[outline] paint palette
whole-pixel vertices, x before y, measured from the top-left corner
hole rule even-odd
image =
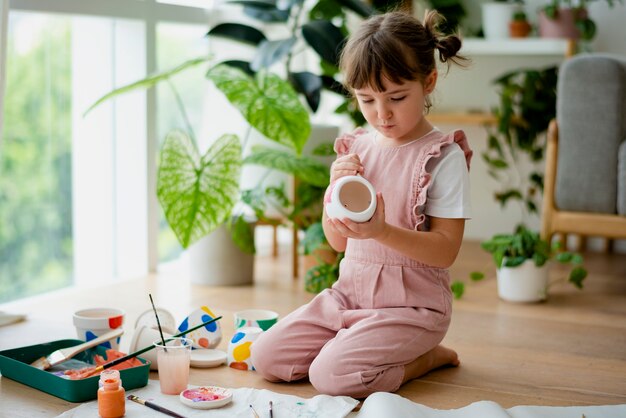
[[[212,409],[221,407],[231,402],[233,397],[233,392],[229,389],[212,386],[203,386],[195,388],[187,389],[180,393],[179,398],[182,403],[192,408],[199,409]]]
[[[213,349],[219,344],[222,338],[222,333],[219,321],[216,321],[198,329],[183,335],[182,336],[193,340],[193,347],[197,349]],[[216,317],[208,307],[203,306],[189,314],[181,323],[178,328],[178,332],[182,333],[195,326],[199,325]]]

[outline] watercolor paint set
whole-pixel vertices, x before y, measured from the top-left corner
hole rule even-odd
[[[73,339],[65,339],[42,344],[33,345],[0,351],[0,372],[2,376],[19,382],[70,402],[82,402],[97,399],[99,375],[83,379],[73,380],[61,377],[57,374],[31,366],[32,362],[57,350],[84,343],[84,341]],[[124,388],[128,390],[145,386],[148,382],[150,363],[141,357],[136,357],[143,365],[121,370],[120,375],[124,383]],[[73,360],[85,363],[92,364],[95,356],[106,356],[106,347],[96,346],[76,355]]]

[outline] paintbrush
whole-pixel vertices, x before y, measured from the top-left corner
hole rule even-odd
[[[135,395],[128,395],[127,399],[143,405],[155,410],[176,418],[185,418],[184,416],[154,403],[140,398]]]
[[[92,371],[90,368],[80,375],[80,378],[86,378],[101,372],[101,371],[109,368],[128,360],[133,358],[150,350],[154,348],[154,345],[150,345],[125,356],[99,366],[94,367]],[[186,330],[185,331],[175,335],[171,338],[165,340],[165,342],[171,341],[175,338],[183,336],[193,331],[216,321],[222,318],[222,315],[212,319],[201,324]]]
[[[166,344],[165,341],[160,322],[158,314],[152,298],[151,294],[149,294],[150,301],[155,315],[158,328],[161,338],[164,348],[165,352],[167,352]]]
[[[121,336],[123,332],[123,328],[117,328],[91,340],[81,344],[57,350],[46,356],[40,358],[30,364],[32,366],[41,370],[46,370],[54,366],[64,362],[72,358],[81,352],[105,342]]]

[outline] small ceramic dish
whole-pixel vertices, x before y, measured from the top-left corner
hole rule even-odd
[[[217,367],[226,363],[227,357],[226,352],[220,350],[214,349],[194,349],[191,353],[190,363],[191,367],[200,368],[204,368]]]
[[[181,402],[185,405],[195,409],[210,409],[222,407],[232,401],[233,393],[230,389],[212,386],[202,386],[195,388],[187,389],[180,393],[179,398]]]

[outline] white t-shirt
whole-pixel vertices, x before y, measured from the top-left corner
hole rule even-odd
[[[458,144],[454,143],[442,148],[442,156],[429,160],[426,165],[427,172],[431,173],[431,181],[427,193],[427,200],[424,214],[430,216],[444,218],[454,218],[471,219],[471,212],[469,174],[464,153]]]

